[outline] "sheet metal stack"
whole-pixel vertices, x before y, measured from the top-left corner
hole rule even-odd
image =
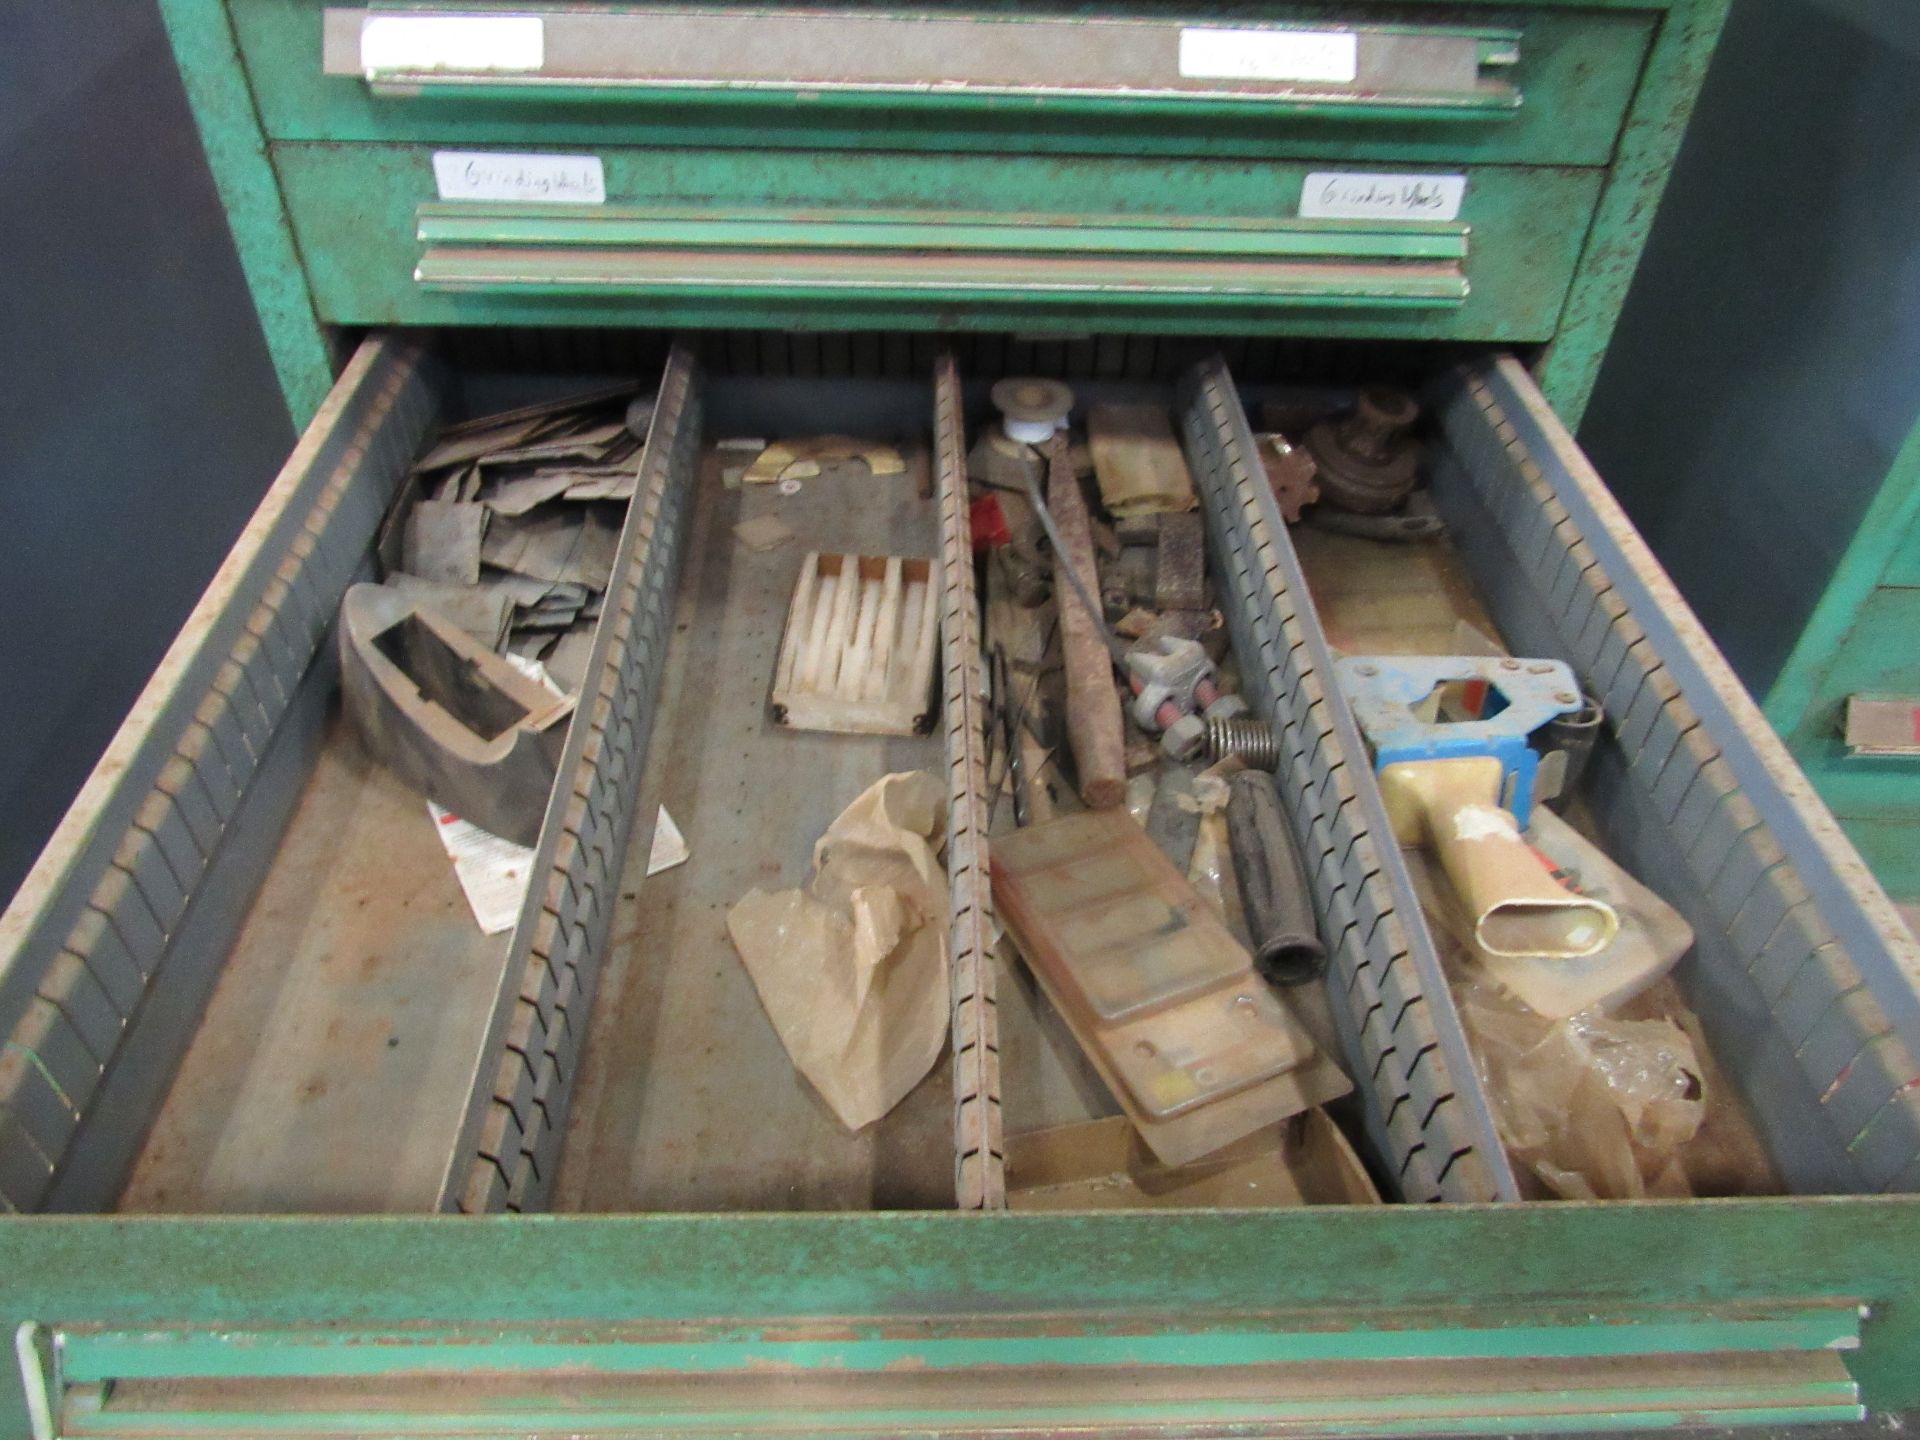
[[[542,661],[555,681],[570,691],[578,690],[617,552],[627,504],[634,494],[654,400],[630,384],[461,422],[446,428],[413,468],[413,484],[394,516],[381,546],[390,585],[414,596],[491,649]]]

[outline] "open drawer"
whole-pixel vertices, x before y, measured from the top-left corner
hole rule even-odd
[[[1609,711],[1591,802],[1602,838],[1685,912],[1699,936],[1681,978],[1787,1194],[1624,1204],[1523,1201],[1331,663],[1309,576],[1260,474],[1241,394],[1220,359],[1134,377],[1175,408],[1245,691],[1281,736],[1285,797],[1335,955],[1330,989],[1368,1160],[1402,1204],[1004,1214],[1006,1138],[1047,1122],[1015,1054],[1043,1041],[991,951],[980,642],[964,512],[966,428],[987,410],[930,341],[876,345],[866,380],[768,378],[740,348],[632,343],[662,378],[636,490],[517,928],[482,943],[452,890],[418,801],[354,757],[333,710],[332,618],[414,456],[442,418],[564,392],[539,336],[500,338],[504,375],[456,358],[486,349],[387,335],[365,342],[4,921],[7,1046],[0,1064],[0,1189],[20,1392],[5,1433],[60,1434],[459,1433],[1408,1433],[1839,1419],[1920,1399],[1920,1099],[1912,944],[1516,362],[1488,356],[1429,375],[1440,431],[1432,485],[1481,600],[1515,646],[1568,660]],[[930,768],[949,795],[950,1050],[900,1109],[857,1136],[842,1132],[792,1072],[727,946],[722,914],[744,885],[797,883],[818,830],[873,777]],[[798,550],[870,548],[937,557],[942,580],[939,706],[931,734],[885,739],[778,734],[763,702]],[[813,428],[887,435],[910,461],[905,477],[812,480],[783,514],[801,542],[767,558],[737,548],[731,527],[774,498],[728,489],[702,449],[715,436]],[[663,798],[686,830],[696,864],[647,878],[644,837]]]

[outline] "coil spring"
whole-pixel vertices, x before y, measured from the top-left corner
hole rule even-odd
[[[1279,743],[1273,727],[1267,722],[1245,718],[1208,720],[1206,734],[1207,752],[1210,759],[1217,761],[1229,755],[1239,756],[1248,766],[1269,771],[1277,770],[1279,762]]]

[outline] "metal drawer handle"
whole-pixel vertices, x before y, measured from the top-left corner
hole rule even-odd
[[[134,1327],[65,1326],[50,1337],[65,1357],[64,1374],[39,1376],[47,1395],[35,1413],[34,1440],[83,1435],[383,1434],[394,1437],[673,1434],[941,1433],[1068,1428],[1114,1432],[1274,1428],[1379,1432],[1543,1429],[1568,1424],[1784,1423],[1859,1420],[1864,1413],[1842,1355],[1859,1347],[1862,1316],[1857,1304],[1840,1300],[1745,1306],[1517,1309],[1491,1325],[1482,1307],[1347,1314],[1334,1330],[1287,1311],[1152,1316],[1102,1310],[1042,1320],[956,1312],[937,1325],[866,1326],[858,1336],[803,1316],[764,1322],[477,1324],[394,1328],[322,1319],[279,1328],[200,1324]]]
[[[325,16],[322,68],[326,75],[361,77],[379,95],[685,103],[690,99],[748,104],[965,108],[1026,99],[1057,113],[1128,111],[1139,115],[1224,113],[1420,120],[1488,120],[1514,115],[1523,99],[1510,74],[1519,62],[1519,31],[1500,28],[1398,24],[1197,26],[1161,19],[876,14],[847,10],[748,14],[670,9],[616,12],[552,4],[484,15],[424,6],[328,9]]]
[[[571,208],[423,205],[417,227],[424,250],[414,278],[428,290],[498,294],[654,297],[697,294],[778,299],[837,294],[884,300],[1071,302],[1079,300],[1209,302],[1232,306],[1299,305],[1418,308],[1458,306],[1466,301],[1469,228],[1462,224],[1306,220],[1240,221],[1185,217],[1132,218],[882,212],[833,213]]]

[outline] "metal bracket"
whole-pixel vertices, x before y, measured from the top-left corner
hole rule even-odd
[[[1351,707],[1382,768],[1397,762],[1488,756],[1499,759],[1507,776],[1503,803],[1525,825],[1531,815],[1539,758],[1528,742],[1531,734],[1558,718],[1581,709],[1581,690],[1569,665],[1556,660],[1483,657],[1369,656],[1340,658],[1335,666]],[[1452,721],[1422,717],[1418,710],[1437,688],[1459,680],[1481,684],[1504,700],[1503,706],[1476,719]]]

